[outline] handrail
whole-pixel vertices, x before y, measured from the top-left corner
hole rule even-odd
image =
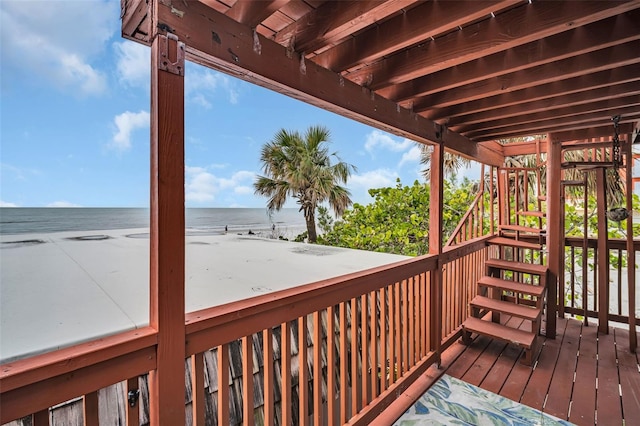
[[[456,239],[464,226],[465,226],[472,214],[476,212],[478,203],[483,199],[484,191],[479,191],[467,210],[460,220],[458,224],[445,244],[444,247],[447,247],[453,244]]]

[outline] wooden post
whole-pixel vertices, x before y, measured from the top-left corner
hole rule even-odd
[[[625,184],[626,192],[626,209],[630,212],[627,221],[627,240],[626,244],[627,256],[628,303],[629,321],[629,347],[632,352],[636,352],[637,344],[637,339],[635,315],[636,284],[635,257],[633,234],[633,212],[632,208],[633,184],[633,163],[632,146],[631,142],[634,135],[628,134],[626,139],[625,150],[626,180]]]
[[[157,369],[150,372],[149,381],[150,403],[150,424],[155,425],[176,425],[185,423],[184,389],[185,381],[185,267],[184,156],[184,45],[172,35],[157,34],[153,40],[151,52],[151,164],[150,279],[150,326],[158,330],[157,359]]]
[[[430,208],[429,231],[429,253],[434,254],[441,255],[442,251],[442,225],[443,221],[442,217],[443,205],[443,173],[444,145],[441,143],[434,146],[432,153],[430,177]],[[437,352],[437,363],[440,367],[441,359],[440,351],[442,336],[442,301],[443,265],[439,257],[438,262],[438,266],[433,273],[433,278],[431,282],[431,347]]]
[[[609,265],[607,208],[606,191],[606,168],[600,166],[596,171],[597,214],[598,222],[598,239],[597,243],[598,255],[597,259],[598,281],[598,332],[608,335],[609,293]]]
[[[556,333],[556,320],[558,285],[564,282],[564,267],[560,253],[564,250],[563,231],[560,227],[560,223],[557,219],[561,213],[560,203],[561,197],[561,173],[562,151],[561,142],[552,140],[552,135],[548,135],[547,142],[547,219],[547,235],[546,240],[549,275],[547,279],[546,337],[555,339]]]

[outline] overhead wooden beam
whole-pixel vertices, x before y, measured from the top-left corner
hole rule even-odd
[[[426,118],[436,120],[455,117],[487,111],[503,109],[523,103],[556,98],[565,98],[577,93],[584,93],[588,96],[589,92],[615,85],[630,83],[636,85],[640,84],[640,63],[609,69],[603,71],[580,75],[576,77],[551,82],[495,95],[488,93],[486,97],[446,107],[434,108],[420,114]]]
[[[633,105],[620,108],[613,108],[600,111],[572,116],[541,120],[536,122],[519,125],[508,126],[497,129],[465,133],[466,135],[474,140],[489,140],[498,137],[512,137],[543,133],[546,131],[561,131],[609,122],[612,116],[618,115],[622,115],[621,123],[627,123],[634,121],[640,117],[640,103]]]
[[[267,18],[286,4],[290,0],[264,0],[260,1],[250,0],[237,0],[227,12],[227,16],[251,28],[254,28]]]
[[[455,27],[462,26],[488,16],[492,13],[522,2],[518,0],[503,0],[501,1],[474,1],[470,2],[452,1],[440,1],[422,2],[408,13],[403,13],[354,36],[314,57],[314,61],[324,67],[340,72],[362,63],[370,63],[387,55],[444,33]]]
[[[640,39],[637,23],[640,19],[640,9],[632,11],[571,30],[484,57],[480,60],[463,63],[453,68],[448,68],[402,83],[376,91],[381,95],[397,101],[401,101],[431,94],[502,75],[588,53],[618,44]]]
[[[508,74],[499,77],[470,84],[420,98],[413,103],[413,110],[420,113],[436,108],[465,103],[512,91],[524,89],[599,72],[629,65],[640,63],[640,57],[637,53],[640,49],[640,41],[634,41],[607,49],[600,55],[586,55],[569,58],[552,64],[547,64]]]
[[[557,121],[566,118],[574,117],[583,119],[589,114],[605,114],[609,116],[617,114],[610,114],[605,112],[617,109],[623,109],[640,105],[640,85],[636,85],[629,88],[630,92],[620,94],[620,96],[615,96],[608,99],[601,99],[595,102],[597,99],[576,105],[568,106],[563,105],[557,108],[548,108],[537,112],[531,111],[517,115],[509,116],[505,118],[495,118],[474,123],[467,123],[456,125],[448,124],[451,129],[460,133],[466,133],[475,134],[484,131],[501,131],[502,128],[507,128],[514,127],[521,124],[525,125],[529,123],[541,124],[545,121]]]
[[[277,33],[275,37],[275,41],[282,44],[289,44],[291,39],[295,35],[294,46],[295,50],[299,52],[310,52],[318,50],[329,44],[334,43],[375,22],[414,4],[418,0],[400,0],[392,2],[368,1],[334,1],[323,3],[316,9]]]
[[[532,114],[539,112],[546,111],[553,115],[559,109],[572,106],[585,105],[592,105],[594,108],[599,107],[602,101],[609,101],[640,94],[640,81],[634,81],[621,84],[614,84],[591,90],[576,92],[561,96],[557,96],[534,101],[521,103],[507,107],[498,108],[449,118],[446,124],[453,129],[459,131],[455,126],[462,123],[469,126],[477,123],[490,122],[501,119],[512,117],[516,118],[521,115]]]
[[[121,3],[121,14],[122,20],[121,33],[123,37],[139,42],[143,42],[148,45],[150,42],[150,22],[149,3],[145,0],[123,0]]]
[[[584,128],[575,130],[553,132],[548,135],[554,140],[559,142],[579,140],[584,140],[602,137],[611,136],[613,133],[613,126],[610,120],[606,123],[599,123],[599,125],[595,125],[587,129]],[[632,123],[622,123],[620,126],[620,134],[629,133],[632,127]]]
[[[640,7],[640,1],[615,2],[599,1],[581,2],[579,8],[570,2],[539,2],[525,3],[521,6],[464,28],[437,39],[388,57],[350,73],[346,76],[351,80],[362,84],[366,81],[368,87],[375,90],[417,78],[446,68],[451,67],[566,31],[568,21],[577,26],[603,19]]]
[[[165,1],[159,5],[159,19],[163,28],[167,28],[182,40],[186,40],[188,58],[202,65],[222,71],[281,93],[389,132],[423,143],[442,142],[449,149],[481,162],[494,165],[502,164],[502,159],[496,152],[480,146],[436,123],[423,118],[387,99],[383,98],[300,56],[273,41],[256,34],[258,44],[254,44],[254,37],[251,29],[197,2]]]

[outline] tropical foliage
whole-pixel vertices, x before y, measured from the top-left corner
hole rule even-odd
[[[341,220],[336,221],[331,230],[319,238],[319,242],[324,244],[365,250],[414,256],[428,253],[429,205],[430,192],[429,185],[415,181],[412,186],[404,186],[398,179],[396,186],[388,188],[370,189],[369,194],[375,199],[368,205],[355,204],[352,209],[346,211]],[[459,185],[454,181],[444,181],[443,235],[445,239],[450,235],[467,209],[475,194],[473,189],[478,187],[475,182],[464,179]]]
[[[284,205],[289,197],[295,198],[305,218],[309,242],[315,242],[317,237],[315,215],[317,207],[326,201],[338,217],[352,204],[349,192],[344,186],[355,167],[340,160],[336,153],[329,152],[330,135],[329,130],[321,126],[311,126],[303,136],[299,132],[281,129],[272,140],[263,146],[260,158],[264,176],[258,176],[254,184],[256,194],[269,197],[267,207],[270,212],[280,210]]]

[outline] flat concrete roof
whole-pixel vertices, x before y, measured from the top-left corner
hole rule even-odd
[[[149,314],[149,229],[66,232],[47,234],[0,235],[0,359],[2,363],[147,325]],[[403,256],[275,240],[248,235],[220,234],[191,231],[186,236],[186,312],[198,310],[402,260],[408,258]]]

